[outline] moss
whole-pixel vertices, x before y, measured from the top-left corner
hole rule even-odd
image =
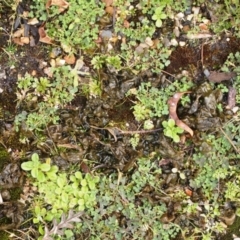
[[[227,229],[227,233],[223,236],[220,238],[218,239],[223,240],[228,240],[234,238],[232,237],[234,233],[237,236],[239,236],[240,221],[240,217],[237,217],[233,224],[234,225],[232,225]]]
[[[9,162],[9,155],[5,148],[1,147],[0,148],[0,171],[1,171],[6,163]]]
[[[1,240],[10,240],[9,235],[9,234],[3,231],[0,231]]]
[[[10,240],[9,234],[6,232],[2,230],[0,230],[0,237],[1,235],[0,239],[3,240]],[[0,227],[3,223],[3,225],[7,224],[11,224],[11,220],[8,218],[4,217],[0,219]]]
[[[18,187],[16,188],[14,188],[10,189],[11,201],[15,201],[19,199],[22,192],[22,189]]]

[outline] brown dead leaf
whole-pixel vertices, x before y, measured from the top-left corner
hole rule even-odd
[[[27,24],[30,25],[34,25],[39,23],[38,19],[36,18],[31,18],[33,19],[29,19]]]
[[[68,55],[67,54],[64,58],[65,62],[68,64],[74,64],[76,61],[76,59],[74,55],[72,54]]]
[[[213,35],[208,33],[199,33],[195,34],[188,34],[184,36],[188,39],[200,39],[209,38],[213,37]]]
[[[58,6],[59,10],[59,14],[60,13],[64,11],[69,7],[69,3],[67,1],[63,0],[49,0],[47,1],[45,6],[47,10],[48,10],[50,6]]]
[[[105,12],[111,15],[111,17],[114,13],[114,8],[111,6],[107,6],[105,10]]]
[[[193,136],[193,130],[189,127],[182,121],[178,118],[177,113],[177,105],[181,97],[186,93],[191,93],[188,91],[184,92],[179,92],[174,94],[173,97],[169,98],[168,102],[169,112],[169,117],[173,119],[178,127],[179,127],[186,131],[192,136]]]
[[[25,44],[21,42],[20,37],[16,37],[12,39],[15,44],[22,46]]]
[[[24,28],[23,28],[16,30],[13,34],[13,38],[18,38],[22,36],[23,36],[24,32]]]
[[[87,164],[83,161],[80,163],[80,168],[83,173],[90,173],[90,170]]]
[[[212,71],[208,77],[207,75],[208,80],[212,82],[217,83],[227,80],[229,80],[237,75],[235,74],[237,73],[231,72],[220,72]]]
[[[40,38],[39,41],[45,43],[49,44],[53,44],[53,39],[49,37],[46,33],[44,29],[44,26],[41,26],[41,28],[40,26],[38,30]]]
[[[237,90],[235,88],[231,87],[229,87],[228,96],[228,105],[225,107],[228,109],[233,109],[236,105],[236,98]]]
[[[22,37],[21,36],[20,41],[25,44],[29,44],[30,40],[29,37]]]

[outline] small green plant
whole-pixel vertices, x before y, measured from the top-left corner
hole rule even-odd
[[[193,86],[192,82],[185,78],[175,81],[174,82],[164,87],[159,88],[159,89],[151,86],[151,83],[142,83],[138,89],[130,89],[126,96],[133,95],[136,97],[136,101],[134,101],[135,105],[133,107],[133,112],[136,120],[141,121],[148,120],[154,117],[161,117],[169,114],[167,100],[176,92],[183,92],[189,90]],[[182,104],[189,102],[190,100],[188,96],[181,98]]]
[[[152,17],[153,20],[157,22],[155,23],[157,27],[161,27],[162,25],[162,20],[167,18],[167,16],[164,12],[164,8],[165,6],[164,5],[157,7],[155,10],[155,12],[153,16]]]
[[[17,93],[18,105],[24,107],[24,110],[15,117],[15,128],[18,132],[23,123],[27,128],[28,130],[35,131],[41,131],[50,123],[56,124],[59,119],[57,112],[59,108],[63,107],[73,99],[78,90],[78,76],[76,71],[68,66],[61,67],[52,69],[53,74],[53,78],[49,79],[45,77],[36,78],[31,76],[27,74],[23,77],[18,79],[18,89]]]
[[[80,50],[93,49],[96,45],[95,41],[98,37],[99,28],[96,22],[104,13],[104,5],[100,2],[96,3],[94,0],[86,1],[68,0],[69,5],[63,14],[59,14],[58,8],[55,6],[50,6],[47,13],[45,5],[40,1],[34,0],[34,4],[32,4],[32,8],[31,17],[35,16],[44,21],[48,20],[45,27],[49,36],[56,41],[60,43],[62,48],[67,52],[77,52],[79,48]],[[56,31],[57,28],[60,31]]]
[[[45,181],[45,176],[44,172],[49,172],[51,168],[50,164],[48,163],[42,163],[39,161],[39,157],[37,153],[34,153],[31,158],[31,161],[25,162],[21,164],[22,169],[26,171],[31,171],[31,175],[32,177],[37,179],[40,183],[41,182]]]
[[[137,168],[129,179],[121,173],[117,174],[112,174],[109,176],[103,175],[98,186],[99,191],[97,196],[98,208],[92,209],[87,211],[88,217],[83,219],[81,228],[78,231],[84,235],[88,234],[90,240],[113,239],[134,239],[144,240],[149,234],[153,240],[158,239],[169,240],[176,236],[180,229],[177,225],[171,223],[161,224],[161,217],[167,210],[166,206],[163,202],[154,203],[154,201],[149,201],[143,192],[145,187],[151,187],[153,192],[154,191],[158,192],[158,185],[161,173],[161,169],[159,169],[151,158],[142,158],[137,160]]]
[[[46,163],[41,163],[38,156],[35,152],[32,156],[31,161],[25,162],[21,165],[22,169],[26,171],[31,171],[31,176],[33,181],[33,185],[36,187],[39,194],[35,196],[32,207],[34,216],[33,219],[33,223],[39,225],[39,232],[44,236],[44,223],[50,223],[53,219],[60,220],[63,213],[67,213],[72,209],[79,212],[93,207],[96,203],[96,192],[97,194],[96,185],[100,179],[89,174],[84,175],[78,171],[67,173],[69,174],[60,172],[57,166],[51,166],[48,158]]]
[[[173,139],[174,142],[178,143],[180,140],[179,134],[183,133],[184,131],[183,129],[175,125],[175,121],[172,119],[167,120],[169,121],[163,121],[162,124],[164,128],[164,135]]]

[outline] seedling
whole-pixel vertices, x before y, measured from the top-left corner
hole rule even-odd
[[[172,119],[167,120],[169,121],[163,121],[162,126],[163,124],[164,130],[164,135],[173,139],[174,142],[178,143],[180,140],[180,138],[178,134],[184,133],[183,132],[184,130],[179,127],[175,125],[175,121]]]

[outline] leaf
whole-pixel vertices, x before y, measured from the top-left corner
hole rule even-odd
[[[49,171],[51,167],[50,164],[46,163],[44,163],[40,165],[40,169],[45,172]]]
[[[173,141],[177,143],[180,141],[180,137],[178,135],[174,135],[173,137]]]
[[[38,168],[33,168],[31,171],[31,173],[32,177],[37,178],[38,178],[38,172],[39,174]]]
[[[69,3],[67,1],[61,0],[49,0],[47,1],[45,6],[47,10],[48,10],[50,6],[58,6],[59,10],[59,14],[60,13],[64,11],[69,7]]]
[[[32,161],[27,161],[29,162],[25,162],[21,164],[21,168],[26,171],[28,171],[32,170],[32,169],[34,165]]]
[[[39,157],[37,153],[33,153],[31,157],[32,161],[34,162],[38,162],[39,161]]]
[[[159,27],[163,26],[162,25],[162,20],[160,19],[159,18],[156,22],[156,26]]]
[[[76,173],[75,171],[75,177],[78,179],[82,179],[82,175],[81,172],[77,171]]]
[[[44,176],[43,172],[39,171],[38,172],[37,178],[39,182],[44,182],[46,178],[45,179],[45,174]]]
[[[236,103],[236,98],[237,90],[235,88],[231,87],[229,87],[228,95],[228,99],[227,103],[228,103],[226,108],[229,109],[233,109],[235,107]]]
[[[57,180],[57,183],[60,188],[63,188],[65,184],[65,179],[63,177],[59,177]]]
[[[184,92],[179,92],[174,94],[173,97],[169,98],[168,103],[169,113],[169,117],[173,119],[174,120],[176,125],[186,131],[192,136],[193,136],[193,130],[189,127],[183,122],[178,118],[177,113],[177,106],[178,102],[182,96],[183,95],[186,93],[191,93],[188,91]]]
[[[236,76],[236,73],[232,72],[220,72],[212,71],[208,77],[207,75],[208,80],[211,82],[217,83],[228,80],[232,80],[230,79]]]
[[[45,43],[49,44],[53,44],[53,39],[49,37],[46,33],[44,29],[44,26],[41,26],[41,28],[40,26],[38,30],[40,38],[39,41]]]

